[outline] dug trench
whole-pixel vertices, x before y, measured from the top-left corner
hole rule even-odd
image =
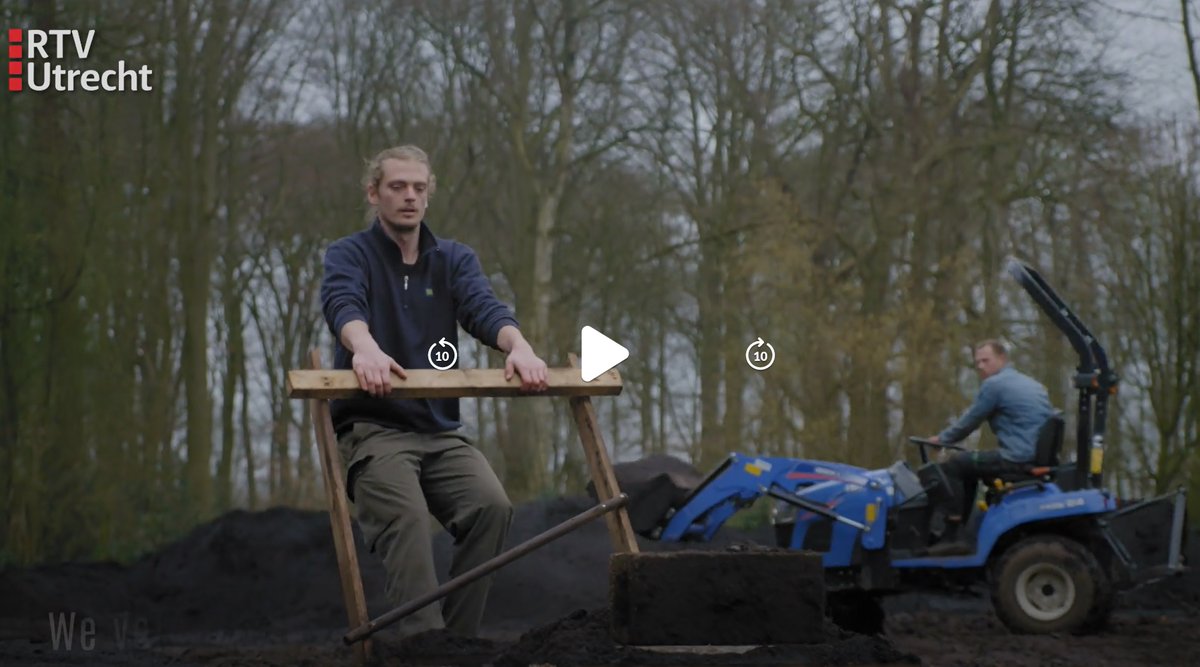
[[[260,512],[232,512],[199,527],[178,541],[131,564],[69,563],[0,571],[0,665],[351,665],[351,653],[339,642],[346,624],[327,513],[278,508]],[[437,633],[382,646],[383,665],[843,665],[860,664],[993,665],[1192,665],[1200,643],[1200,582],[1194,573],[1125,595],[1110,631],[1091,637],[1013,635],[999,624],[979,590],[949,595],[905,595],[888,601],[886,631],[877,637],[851,633],[823,620],[806,644],[752,646],[686,651],[638,648],[615,643],[610,632],[608,565],[611,547],[603,522],[593,522],[502,569],[495,577],[481,639],[464,639]],[[509,542],[516,544],[592,505],[587,497],[547,499],[518,506]],[[380,561],[358,544],[371,616],[387,611]],[[768,529],[748,533],[726,528],[705,548],[723,551],[771,542]],[[446,536],[438,536],[434,548],[444,571],[452,548]],[[681,547],[643,540],[642,549],[665,554]],[[1196,563],[1198,539],[1190,539],[1191,562]],[[69,647],[64,631],[74,630]]]

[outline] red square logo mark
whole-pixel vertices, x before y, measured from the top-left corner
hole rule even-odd
[[[18,29],[9,29],[8,34],[8,41],[11,43],[20,43],[22,40],[22,30]]]
[[[11,75],[22,75],[22,63],[18,61],[10,61],[8,67],[8,73]]]
[[[10,45],[8,51],[9,59],[22,59],[22,47],[19,45]]]
[[[8,90],[11,92],[18,92],[22,90],[22,86],[23,82],[22,79],[16,78],[10,78],[8,82]]]

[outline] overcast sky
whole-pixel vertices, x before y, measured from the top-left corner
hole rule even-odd
[[[1193,121],[1197,120],[1198,109],[1189,71],[1180,13],[1180,0],[1096,0],[1113,33],[1108,55],[1113,62],[1132,75],[1137,100],[1130,100],[1132,106],[1148,114]],[[1197,7],[1200,0],[1193,0],[1193,33],[1200,32]]]

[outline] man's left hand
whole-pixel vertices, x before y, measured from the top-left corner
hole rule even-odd
[[[937,462],[947,462],[954,452],[951,449],[944,447],[937,447],[934,457]],[[925,439],[929,442],[935,444],[941,444],[939,435],[934,435]]]
[[[525,345],[517,348],[507,355],[505,370],[505,379],[510,380],[514,373],[518,374],[522,382],[521,387],[523,391],[544,391],[548,385],[548,372],[546,363],[535,354],[530,346]]]

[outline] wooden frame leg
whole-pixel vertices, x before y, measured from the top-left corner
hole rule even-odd
[[[354,542],[348,501],[343,479],[342,466],[331,418],[329,401],[320,399],[309,399],[328,504],[342,590],[350,628],[356,628],[369,621],[359,566]],[[355,643],[353,648],[357,662],[364,665],[371,654],[370,639]],[[314,370],[322,368],[319,350],[313,349],[310,353],[310,364]]]
[[[597,419],[596,411],[589,397],[571,397],[570,403],[576,422],[585,456],[597,495],[602,502],[615,498],[620,492]],[[615,551],[629,553],[638,553],[639,549],[629,516],[624,506],[606,515],[606,520]]]

